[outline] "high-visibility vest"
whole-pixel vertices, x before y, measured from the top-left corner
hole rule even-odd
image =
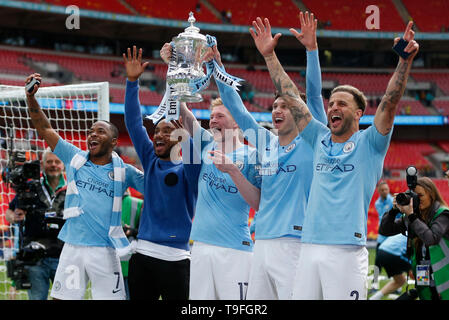
[[[430,262],[432,267],[432,272],[433,278],[437,292],[442,300],[449,300],[449,239],[442,237],[438,244],[429,247]],[[425,300],[431,300],[431,292],[430,287],[422,286],[417,287],[420,299]],[[444,211],[449,209],[445,207],[440,207],[432,219],[429,225]],[[413,271],[415,274],[417,265],[416,256],[416,252],[414,252],[412,258]]]

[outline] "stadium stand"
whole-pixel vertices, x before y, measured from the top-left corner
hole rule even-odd
[[[435,107],[441,115],[449,116],[449,100],[446,96],[446,98],[442,98],[440,99],[438,98],[434,100],[434,103]]]
[[[391,74],[387,74],[365,73],[323,73],[322,76],[323,81],[326,80],[332,80],[337,81],[338,85],[347,84],[355,86],[361,90],[366,95],[383,95],[387,86],[388,82],[391,78]]]
[[[187,20],[189,11],[194,12],[195,19],[199,22],[219,23],[222,21],[218,17],[205,6],[200,4],[200,2],[196,0],[170,1],[145,0],[127,0],[126,2],[134,8],[141,15],[150,17],[174,19],[179,20]],[[200,10],[196,9],[198,4],[200,5]]]
[[[82,9],[93,10],[104,12],[109,12],[123,14],[133,14],[133,12],[131,11],[118,0],[105,0],[101,1],[81,0],[46,0],[47,3],[66,7],[71,5],[75,5]],[[41,1],[34,1],[37,2],[43,2]]]
[[[206,1],[211,5],[211,9],[197,0],[187,0],[183,1],[169,0],[163,2],[155,0],[99,0],[95,1],[87,0],[24,0],[29,2],[63,6],[75,5],[83,9],[122,14],[181,20],[187,20],[186,12],[193,11],[197,20],[201,22],[216,23],[221,23],[227,20],[222,17],[228,11],[232,14],[231,23],[238,25],[250,25],[255,16],[269,17],[273,26],[290,28],[298,25],[298,17],[299,9],[294,0],[285,0],[267,1],[261,0],[245,2],[238,0],[230,0],[226,1],[212,0]],[[333,30],[366,30],[365,21],[368,16],[365,12],[366,7],[374,3],[368,0],[342,0],[338,1],[330,0],[321,1],[307,0],[297,1],[312,12],[316,12],[322,28]],[[420,31],[433,32],[446,32],[449,28],[449,3],[444,0],[429,0],[424,7],[422,1],[412,0],[400,0],[412,20],[416,23]],[[405,24],[393,2],[389,0],[376,0],[375,5],[379,7],[381,16],[380,27],[382,31],[401,31]],[[353,12],[359,12],[355,17]]]
[[[322,1],[306,0],[301,0],[304,4],[311,12],[315,12],[318,20],[323,24],[326,29],[337,30],[361,30],[366,31],[366,26],[365,21],[369,15],[365,13],[366,6],[374,4],[380,8],[380,29],[384,31],[394,31],[403,30],[405,25],[391,0],[381,0],[373,2],[368,0],[346,0],[342,1],[326,0]],[[326,22],[331,24],[326,26]],[[353,13],[357,11],[357,15]]]
[[[58,53],[42,50],[28,50],[23,52],[18,48],[4,46],[0,49],[0,83],[11,85],[22,85],[22,80],[12,79],[1,75],[27,75],[40,66],[48,69],[48,64],[54,64],[57,71],[70,72],[75,77],[72,81],[107,81],[111,83],[111,102],[123,103],[125,78],[121,58],[94,55],[63,53]],[[250,111],[257,112],[266,111],[271,107],[273,94],[275,90],[268,71],[261,69],[252,70],[243,65],[230,65],[227,69],[230,73],[243,79],[252,88],[254,95],[253,101],[249,106]],[[332,81],[335,85],[348,84],[358,87],[370,99],[381,98],[390,78],[390,74],[384,73],[374,73],[323,72],[322,77],[323,81]],[[446,73],[432,72],[414,72],[413,77],[416,82],[434,82],[444,95],[449,95],[449,78]],[[403,115],[426,115],[433,114],[420,101],[405,96],[401,101],[397,113]],[[143,85],[141,97],[141,102],[146,105],[158,105],[162,98],[163,92],[155,92],[153,87],[150,91],[149,86]],[[159,61],[151,63],[152,71],[146,72],[147,76],[161,83],[165,82],[167,66]],[[449,111],[448,100],[444,97],[437,97],[434,101],[434,106],[437,113],[448,115]],[[305,78],[298,71],[287,71],[289,75],[301,91],[305,92]],[[369,105],[364,114],[371,115],[375,114],[376,108]],[[209,108],[204,102],[196,105],[200,110]],[[208,91],[216,91],[216,84],[212,81]],[[59,81],[52,81],[56,85]],[[209,99],[212,93],[208,92]]]
[[[449,2],[445,0],[426,0],[424,6],[422,1],[410,0],[401,0],[407,9],[412,19],[417,25],[420,31],[431,32],[444,32],[448,31],[449,27],[449,18],[448,14],[449,10]]]
[[[445,72],[419,72],[421,73],[414,72],[411,77],[417,81],[427,81],[434,82],[438,87],[445,95],[449,95],[449,73]]]
[[[290,27],[299,25],[299,8],[290,0],[281,0],[271,1],[257,0],[245,2],[238,0],[229,0],[225,1],[215,0],[208,0],[219,12],[227,12],[228,10],[232,13],[231,24],[251,26],[255,17],[270,17],[270,22],[273,26],[286,27],[290,28]]]
[[[428,142],[412,141],[392,141],[391,143],[385,159],[384,164],[385,169],[402,169],[407,167],[410,165],[414,165],[418,169],[431,168],[432,164],[424,157],[436,151]]]
[[[449,141],[439,141],[438,144],[438,146],[442,148],[446,153],[449,153]]]
[[[22,55],[19,51],[0,50],[0,72],[8,74],[28,74],[32,73],[32,69],[20,62]]]

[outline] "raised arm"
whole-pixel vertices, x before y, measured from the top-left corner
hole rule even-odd
[[[411,20],[407,26],[403,36],[403,39],[409,42],[404,51],[410,53],[409,57],[405,60],[400,56],[398,65],[393,75],[388,84],[386,92],[382,99],[380,104],[377,109],[374,120],[374,123],[377,129],[381,134],[386,135],[392,130],[394,119],[398,104],[405,90],[414,57],[415,57],[419,50],[419,44],[414,39],[414,32],[412,29],[413,22]],[[395,38],[394,43],[396,44],[400,38]]]
[[[287,100],[292,112],[292,116],[300,133],[305,128],[312,118],[312,116],[305,102],[301,99],[299,91],[296,86],[286,73],[279,61],[274,51],[274,49],[281,34],[279,33],[272,37],[270,23],[266,17],[263,22],[258,16],[253,23],[254,30],[250,27],[250,32],[255,42],[257,48],[264,58],[266,62],[272,80],[278,93],[282,97]]]
[[[137,48],[133,45],[132,53],[130,48],[127,49],[127,54],[123,53],[124,64],[126,71],[127,78],[125,96],[125,123],[126,127],[137,153],[142,162],[144,153],[149,149],[153,151],[152,143],[144,126],[143,125],[142,117],[139,100],[139,92],[138,79],[145,69],[149,62],[142,63],[142,49],[137,50]]]
[[[321,73],[316,33],[317,27],[317,19],[314,18],[314,14],[306,11],[305,14],[301,11],[300,14],[301,34],[291,27],[289,30],[306,49],[307,62],[306,73],[306,89],[307,105],[314,118],[325,124],[327,123],[327,119],[324,107],[323,99],[321,94],[322,88]]]
[[[201,129],[201,127],[191,110],[189,110],[185,102],[181,102],[180,105],[180,116],[182,117],[184,129],[193,137],[195,133],[196,135]]]
[[[50,122],[42,110],[35,96],[39,88],[40,84],[35,84],[32,92],[30,93],[26,92],[28,110],[29,115],[34,126],[39,136],[44,139],[53,152],[57,144],[60,137],[57,133],[51,126]],[[33,77],[41,83],[42,83],[42,79],[40,74],[36,73],[28,76],[25,82],[27,85]]]
[[[258,17],[253,22],[253,28],[249,29],[251,35],[259,52],[261,53],[264,58],[272,80],[277,92],[280,94],[285,94],[299,99],[300,93],[296,86],[284,70],[277,57],[274,50],[281,35],[279,32],[273,37],[271,33],[271,27],[268,19],[266,17],[262,23],[262,18]]]

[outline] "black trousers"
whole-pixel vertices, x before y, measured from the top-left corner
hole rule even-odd
[[[190,259],[186,259],[178,261],[167,261],[151,257],[137,253],[132,255],[129,264],[128,280],[130,296],[130,300],[158,300],[160,296],[164,300],[188,300],[189,294],[190,266]]]

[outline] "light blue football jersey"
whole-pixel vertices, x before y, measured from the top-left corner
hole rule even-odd
[[[194,218],[192,226],[191,235],[192,240],[229,248],[246,251],[252,251],[253,245],[249,230],[248,222],[250,206],[242,197],[229,174],[220,172],[208,157],[210,151],[216,149],[216,142],[213,141],[204,145],[202,149],[202,164],[198,184],[198,196]],[[226,154],[239,168],[242,173],[250,183],[259,188],[260,188],[260,178],[256,169],[256,149],[244,145],[233,152]],[[208,133],[203,130],[203,135]]]
[[[255,230],[255,239],[271,239],[281,237],[292,237],[301,238],[304,216],[310,189],[313,174],[312,167],[312,149],[299,135],[286,146],[280,146],[278,137],[258,124],[242,103],[238,94],[233,89],[217,83],[223,103],[229,110],[248,141],[256,147],[259,155],[259,172],[262,180],[261,187],[261,197]],[[307,51],[307,70],[306,85],[307,103],[313,116],[323,123],[327,122],[321,94],[321,74],[319,62],[318,51]]]
[[[258,149],[262,154],[261,164],[259,168],[259,172],[262,178],[261,197],[255,230],[255,239],[269,239],[287,236],[301,237],[304,215],[310,191],[310,187],[313,174],[311,165],[312,163],[312,149],[299,135],[289,144],[285,146],[279,145],[278,137],[273,135],[270,140],[269,146],[264,150]]]
[[[89,160],[77,171],[75,181],[79,192],[80,200],[80,206],[84,213],[79,216],[67,219],[58,236],[59,239],[65,242],[76,245],[109,247],[113,246],[108,236],[112,212],[114,192],[113,183],[113,166],[112,162],[105,165],[96,165]],[[135,168],[130,165],[126,164],[126,178],[122,185],[123,189],[122,195],[129,186],[143,192],[143,174]],[[60,138],[54,150],[54,152],[67,167],[74,156],[80,149]]]
[[[313,147],[313,179],[304,224],[302,241],[306,243],[366,245],[367,217],[370,201],[377,183],[382,174],[383,163],[391,139],[392,129],[386,137],[379,133],[374,125],[353,134],[350,139],[343,143],[332,142],[330,129],[313,118],[300,135]]]
[[[386,238],[380,245],[378,249],[389,253],[393,255],[398,256],[405,261],[409,263],[410,263],[410,261],[407,256],[406,251],[407,253],[407,237],[402,234],[396,234],[398,235],[391,236]]]
[[[385,212],[389,211],[393,206],[393,198],[389,193],[387,196],[384,201],[380,196],[377,200],[376,199],[375,206],[376,210],[379,216],[379,226]],[[380,234],[378,234],[377,241],[379,244],[383,242],[387,237]]]

